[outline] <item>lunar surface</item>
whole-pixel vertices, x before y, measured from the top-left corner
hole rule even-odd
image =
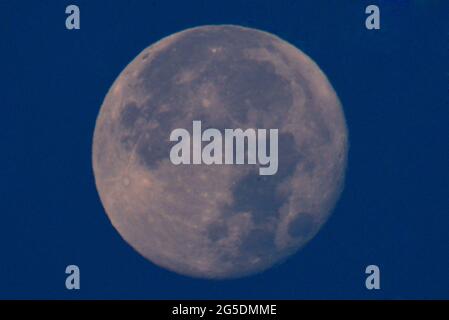
[[[324,74],[311,59],[295,47],[275,36],[258,30],[228,25],[200,27],[186,30],[163,39],[144,50],[123,70],[108,92],[96,122],[93,145],[93,163],[96,185],[104,208],[113,225],[127,243],[142,255],[159,266],[184,275],[205,278],[236,278],[260,272],[284,260],[312,239],[329,216],[342,190],[347,156],[347,131],[343,111],[337,96]],[[260,175],[258,164],[222,165],[174,165],[170,160],[170,149],[176,142],[170,141],[170,133],[177,128],[184,128],[191,132],[193,120],[201,120],[204,128],[279,129],[279,168],[275,175]]]

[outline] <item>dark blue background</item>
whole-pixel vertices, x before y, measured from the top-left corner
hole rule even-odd
[[[449,298],[449,7],[447,1],[99,1],[11,1],[0,3],[0,49],[1,63],[0,104],[2,109],[0,123],[1,160],[0,209],[0,298],[278,298],[294,299],[323,298]],[[350,135],[350,147],[345,189],[333,215],[317,236],[301,251],[283,264],[259,275],[236,280],[212,281],[188,278],[161,269],[147,261],[126,244],[111,225],[101,205],[94,183],[91,162],[92,137],[97,114],[107,91],[118,74],[141,50],[163,37],[189,27],[222,23],[247,26],[269,31],[292,43],[311,56],[328,76],[343,104]],[[381,31],[367,31],[364,25],[366,4],[378,4],[381,9]],[[81,31],[65,30],[65,7],[73,2],[81,8]],[[81,268],[81,291],[65,290],[65,266],[76,263]],[[365,266],[376,263],[381,269],[381,291],[365,290]]]

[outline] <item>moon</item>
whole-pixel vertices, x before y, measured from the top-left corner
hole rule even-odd
[[[127,243],[143,256],[158,266],[186,276],[214,279],[237,278],[261,272],[281,262],[296,252],[315,236],[330,215],[342,190],[347,159],[348,135],[342,107],[333,88],[319,67],[303,52],[275,35],[255,29],[231,25],[214,25],[188,29],[167,37],[143,50],[118,76],[105,98],[96,122],[93,143],[93,166],[96,186],[104,208],[112,224]],[[278,172],[270,176],[259,175],[258,165],[173,165],[168,157],[174,142],[169,140],[171,131],[177,128],[191,129],[193,120],[201,120],[204,128],[279,129]]]

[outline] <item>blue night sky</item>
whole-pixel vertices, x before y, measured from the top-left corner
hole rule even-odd
[[[0,2],[0,55],[2,59],[0,137],[3,152],[0,159],[0,211],[2,219],[0,226],[0,298],[103,299],[350,299],[410,299],[449,298],[449,6],[447,1],[139,1],[11,1]],[[220,281],[202,280],[181,276],[153,265],[127,245],[108,221],[95,187],[91,161],[92,140],[96,118],[104,97],[116,77],[139,52],[161,38],[184,29],[205,24],[235,24],[264,30],[275,34],[296,46],[311,57],[327,75],[342,102],[349,132],[350,149],[344,190],[331,218],[308,245],[284,263],[260,274],[240,279]],[[81,291],[68,291],[65,287],[65,266],[75,264],[81,268]],[[370,31],[365,28],[365,6],[376,3],[381,9],[381,30]],[[81,9],[81,30],[65,30],[65,6],[74,3]],[[377,264],[381,271],[381,290],[369,291],[365,288],[365,266]]]

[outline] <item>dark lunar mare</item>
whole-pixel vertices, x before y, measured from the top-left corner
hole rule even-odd
[[[242,177],[232,190],[234,202],[231,206],[222,207],[224,221],[212,224],[208,231],[208,235],[211,240],[216,241],[228,236],[228,231],[225,220],[234,215],[245,212],[250,212],[255,223],[255,227],[243,240],[239,251],[245,256],[250,257],[267,255],[269,252],[276,253],[275,238],[275,229],[267,232],[266,225],[274,221],[279,221],[279,210],[290,196],[290,191],[285,193],[278,193],[278,186],[293,174],[296,167],[301,160],[302,156],[295,146],[294,136],[290,133],[281,133],[279,136],[279,168],[277,174],[269,176],[259,175],[258,167],[246,175]]]
[[[261,46],[260,41],[255,41],[249,35],[236,39],[232,37],[232,33],[216,31],[192,33],[187,35],[157,54],[143,69],[139,74],[138,83],[141,91],[149,92],[148,97],[141,105],[135,101],[129,101],[122,109],[120,124],[125,130],[121,137],[121,142],[127,152],[137,147],[137,154],[147,168],[156,169],[160,161],[167,158],[170,149],[174,143],[169,141],[170,132],[182,123],[190,131],[192,120],[201,120],[204,128],[212,127],[220,130],[244,126],[248,119],[248,111],[252,109],[272,115],[273,125],[267,125],[263,119],[258,119],[255,127],[269,129],[280,125],[284,114],[291,107],[293,99],[288,81],[276,73],[274,66],[270,63],[246,58],[243,50],[253,43],[256,48]],[[226,109],[224,117],[216,119],[212,108],[208,110],[198,105],[191,105],[192,96],[199,96],[197,92],[202,85],[213,85],[217,90],[217,97]],[[199,74],[186,84],[176,83],[176,77],[184,70],[193,70]],[[211,60],[211,49],[220,46],[224,52],[220,52],[220,57],[212,62],[203,62]],[[158,127],[152,128],[147,125],[151,121],[158,123]],[[138,119],[143,122],[137,126]],[[189,52],[187,59],[185,52]]]

